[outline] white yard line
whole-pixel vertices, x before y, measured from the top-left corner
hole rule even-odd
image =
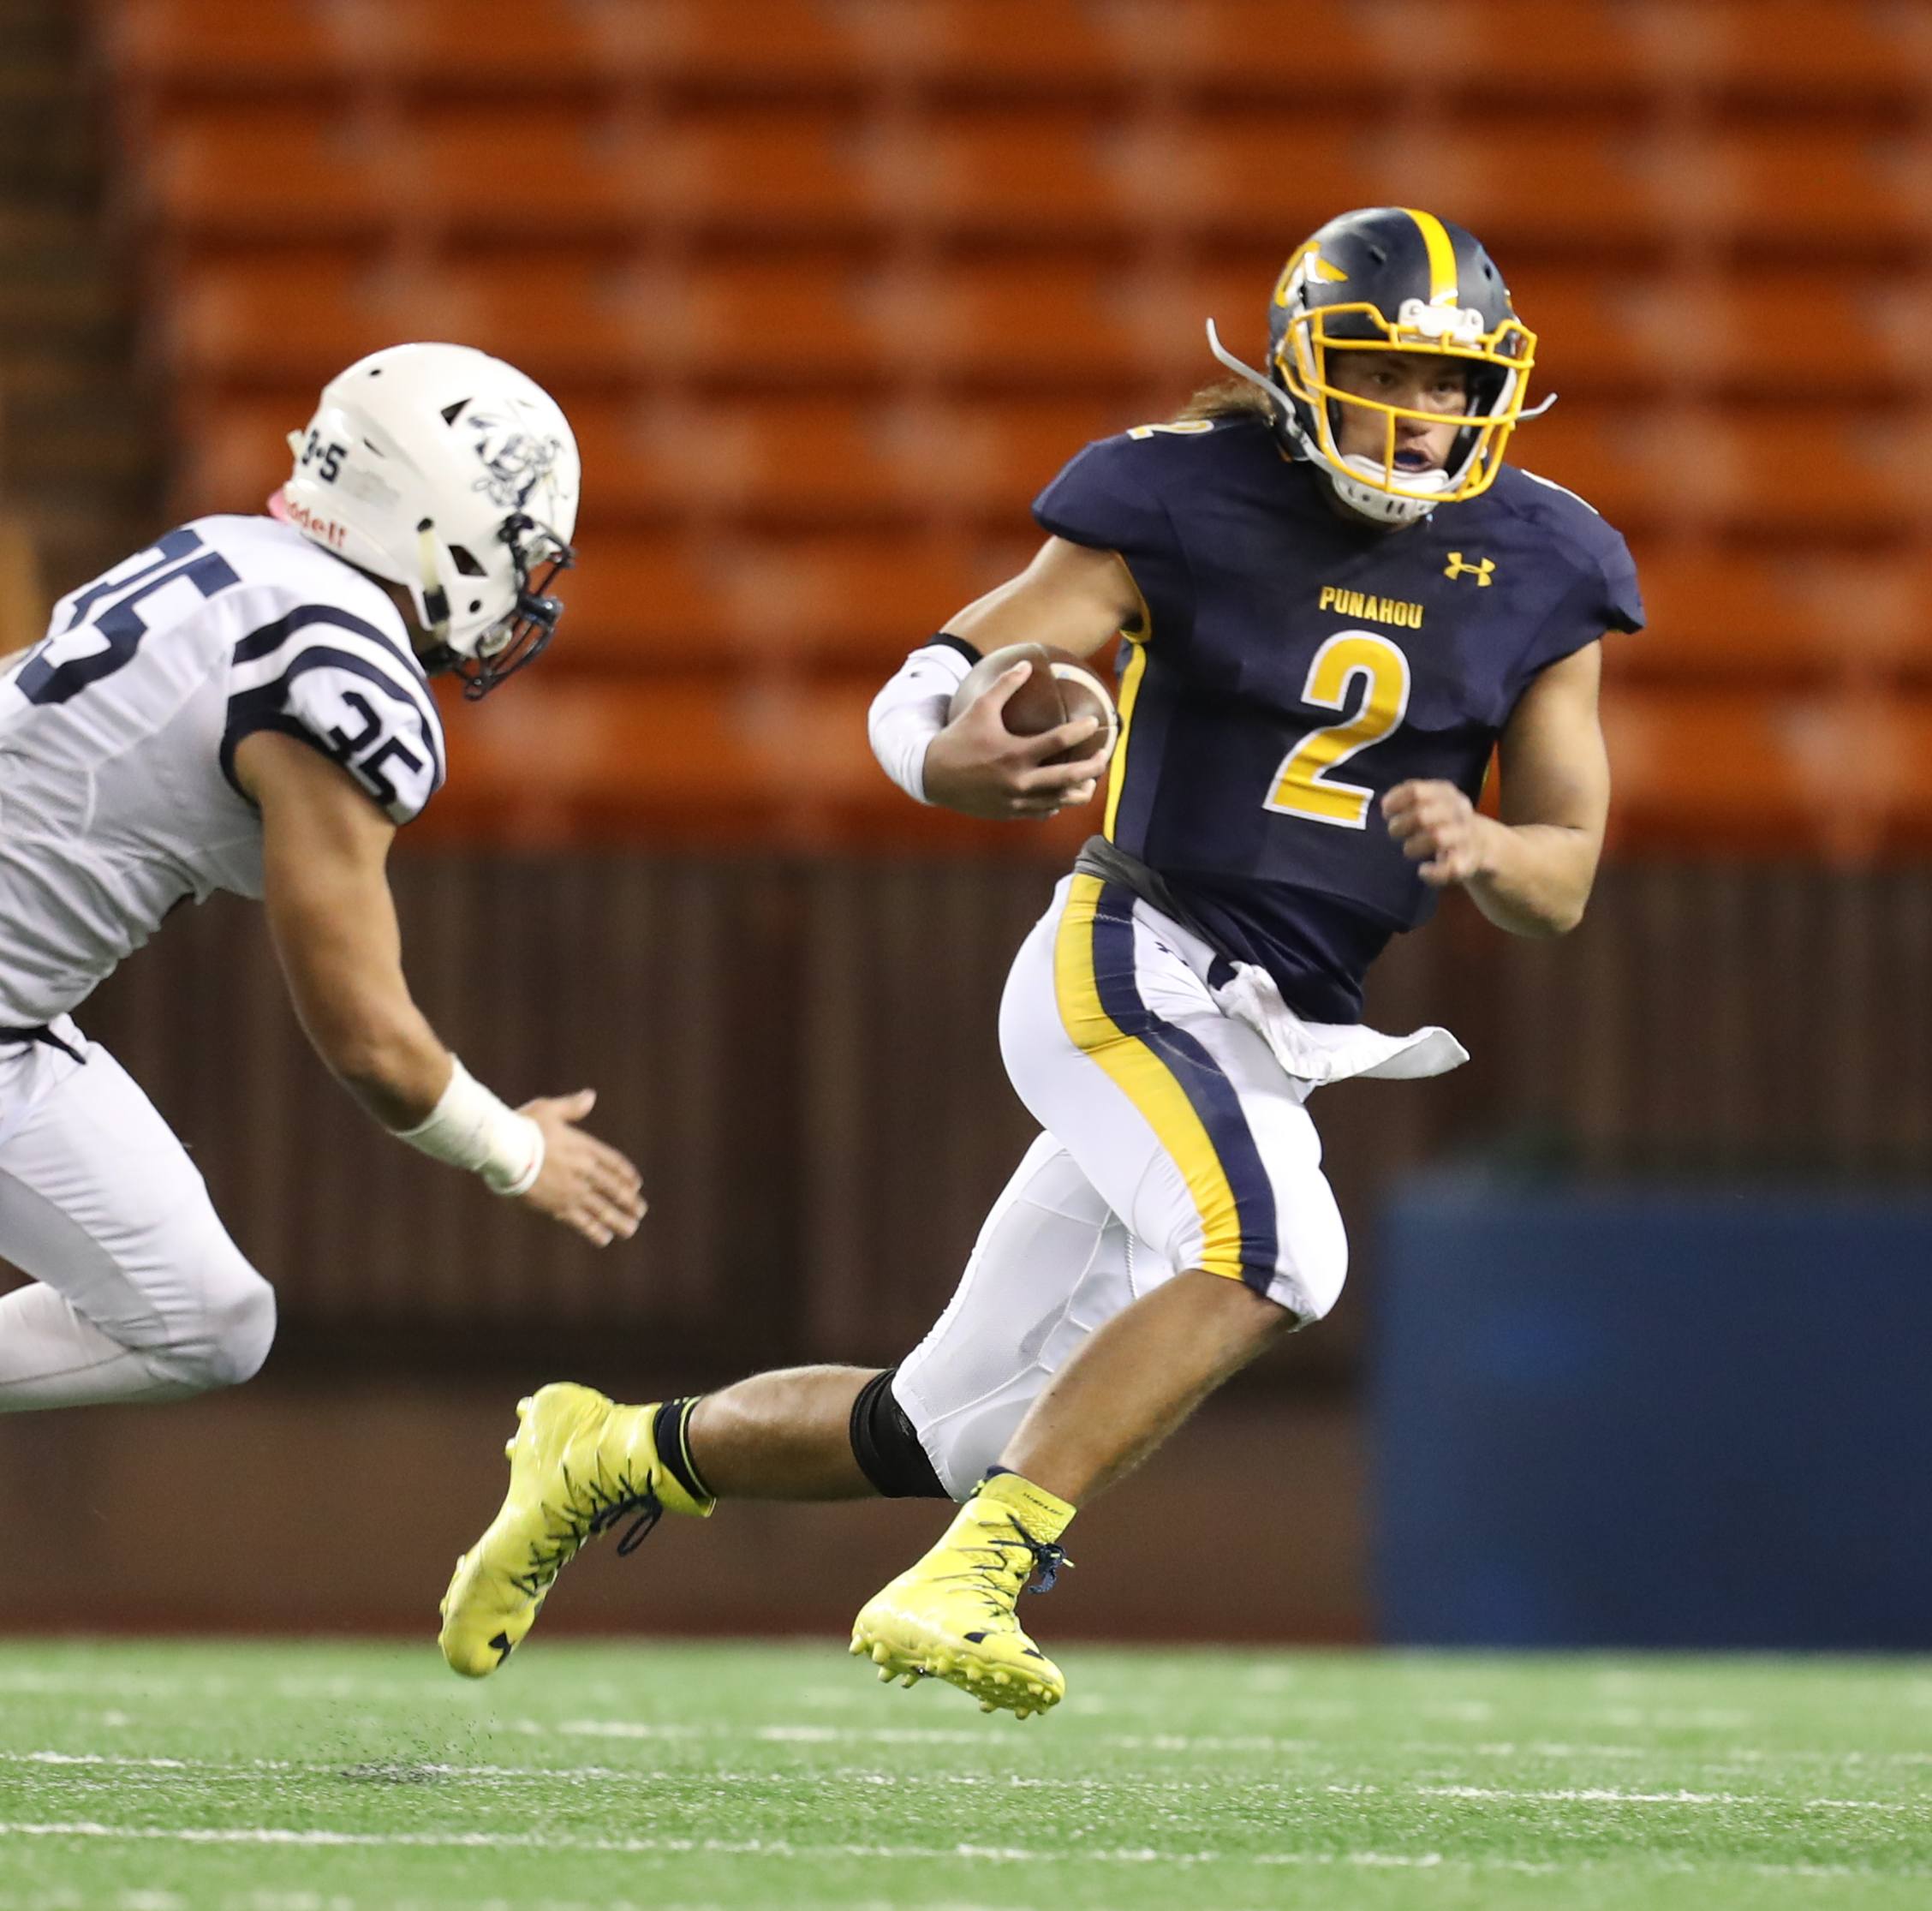
[[[1640,1792],[1601,1788],[1535,1789],[1446,1785],[1421,1785],[1408,1789],[1416,1795],[1484,1801],[1708,1806],[1768,1806],[1800,1810],[1839,1809],[1899,1813],[1916,1808],[1906,1801],[1828,1799],[1799,1800],[1728,1793],[1695,1793],[1688,1791]]]
[[[1303,1736],[1106,1733],[1089,1741],[1108,1749],[1180,1753],[1303,1754],[1346,1750],[1372,1756],[1384,1751],[1430,1758],[1643,1759],[1698,1766],[1783,1760],[1832,1765],[1932,1765],[1932,1753],[1727,1747],[1683,1753],[1645,1744],[1522,1741],[1406,1741],[1386,1746],[1370,1740],[1358,1747]],[[986,1729],[777,1723],[754,1727],[704,1726],[644,1721],[572,1719],[552,1723],[525,1718],[501,1722],[504,1729],[527,1735],[640,1740],[748,1736],[768,1743],[981,1745],[999,1742]]]
[[[1164,1851],[1150,1848],[1089,1848],[1076,1846],[1044,1849],[964,1843],[939,1846],[844,1843],[802,1844],[789,1841],[657,1838],[588,1839],[558,1833],[368,1833],[275,1827],[182,1828],[108,1825],[89,1820],[60,1823],[0,1823],[0,1838],[89,1839],[211,1847],[486,1850],[528,1850],[551,1854],[566,1852],[619,1855],[711,1855],[798,1860],[917,1862],[963,1860],[1004,1865],[1087,1864],[1380,1869],[1446,1872],[1507,1872],[1536,1876],[1635,1870],[1702,1875],[1741,1872],[1765,1878],[1801,1877],[1874,1882],[1932,1880],[1932,1868],[1892,1870],[1812,1864],[1776,1865],[1637,1860],[1627,1867],[1589,1860],[1571,1865],[1504,1859],[1464,1859],[1436,1852],[1274,1852],[1234,1855],[1212,1851]]]
[[[20,1895],[0,1890],[0,1911],[400,1911],[420,1901],[395,1897],[362,1898],[337,1890],[238,1890],[214,1897],[164,1890],[110,1889],[90,1894],[62,1888]],[[498,1896],[482,1901],[487,1911],[733,1911],[716,1901],[640,1901],[600,1897],[595,1900],[545,1897],[512,1899]],[[955,1902],[934,1911],[1011,1911],[1011,1908]]]
[[[0,1753],[0,1764],[224,1776],[265,1772],[296,1773],[348,1781],[490,1784],[536,1781],[596,1784],[678,1783],[695,1776],[691,1771],[602,1765],[536,1766],[418,1760],[215,1760],[39,1750]],[[1320,1788],[1320,1795],[1422,1797],[1486,1802],[1685,1806],[1900,1813],[1928,1808],[1917,1801],[1832,1797],[1804,1799],[1731,1792],[1642,1791],[1610,1788],[1514,1788],[1444,1783],[1403,1785],[1329,1783]],[[1059,1778],[1022,1774],[913,1773],[844,1769],[807,1774],[814,1783],[833,1780],[879,1784],[986,1784],[1029,1789],[1066,1789],[1097,1793],[1118,1790],[1181,1792],[1224,1789],[1215,1778],[1184,1781],[1112,1780],[1103,1777]],[[769,1771],[740,1772],[710,1769],[695,1775],[714,1783],[773,1783],[779,1776]],[[1256,1780],[1255,1788],[1289,1798],[1318,1795],[1314,1787]]]
[[[271,1759],[140,1759],[120,1753],[0,1752],[0,1764],[231,1776],[250,1772],[296,1772],[342,1780],[477,1783],[676,1783],[693,1774],[631,1766],[519,1766],[409,1759],[363,1760]],[[1927,1807],[1900,1799],[1797,1799],[1738,1791],[1627,1791],[1606,1785],[1578,1785],[1575,1788],[1517,1788],[1513,1785],[1380,1785],[1374,1783],[1328,1783],[1319,1789],[1328,1797],[1413,1797],[1532,1805],[1668,1805],[1672,1806],[1735,1806],[1840,1812],[1909,1812]],[[1218,1780],[1109,1780],[1106,1777],[1046,1777],[1027,1774],[814,1771],[808,1778],[892,1785],[987,1783],[1023,1789],[1071,1789],[1075,1791],[1218,1791]],[[712,1783],[778,1783],[780,1773],[707,1771],[701,1775]],[[1255,1780],[1257,1787],[1288,1797],[1316,1795],[1314,1788]],[[808,1743],[868,1735],[814,1728]]]

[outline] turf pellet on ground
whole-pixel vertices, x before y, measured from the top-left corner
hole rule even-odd
[[[838,1644],[598,1645],[539,1639],[484,1684],[456,1680],[422,1645],[25,1644],[0,1647],[0,1911],[569,1911],[765,1907],[1046,1908],[1536,1911],[1926,1911],[1932,1903],[1932,1661],[1592,1658],[1061,1649],[1070,1697],[1047,1718],[987,1717],[945,1687],[883,1688]]]

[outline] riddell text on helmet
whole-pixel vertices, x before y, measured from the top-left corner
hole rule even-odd
[[[323,540],[331,548],[339,548],[347,540],[347,530],[334,520],[323,517],[299,502],[284,499],[284,506],[287,520],[303,531]]]

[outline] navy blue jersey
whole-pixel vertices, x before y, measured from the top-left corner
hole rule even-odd
[[[1122,554],[1147,601],[1151,623],[1122,649],[1122,736],[1109,781],[1106,834],[1157,872],[1196,921],[1231,956],[1266,966],[1292,1006],[1314,1020],[1357,1020],[1363,973],[1391,935],[1424,919],[1434,897],[1381,822],[1380,797],[1410,778],[1446,779],[1476,797],[1495,742],[1524,688],[1542,668],[1614,630],[1636,630],[1643,622],[1634,566],[1623,537],[1569,491],[1507,466],[1487,492],[1392,533],[1339,515],[1315,469],[1286,459],[1265,420],[1244,415],[1144,427],[1087,446],[1036,499],[1034,515],[1048,533]]]

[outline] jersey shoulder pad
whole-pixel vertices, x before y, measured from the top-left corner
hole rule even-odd
[[[1176,540],[1172,515],[1166,501],[1179,487],[1197,491],[1208,473],[1222,469],[1245,418],[1176,420],[1137,425],[1113,436],[1092,442],[1075,456],[1034,502],[1034,516],[1043,529],[1076,542],[1119,551],[1129,557],[1162,548]]]
[[[1148,481],[1153,475],[1135,455],[1142,448],[1125,434],[1092,442],[1076,454],[1035,499],[1033,509],[1036,522],[1047,532],[1080,544],[1130,553],[1148,548],[1166,535],[1166,516]]]
[[[361,601],[355,611],[334,602],[307,600],[252,630],[234,646],[221,761],[232,785],[234,750],[244,737],[267,728],[297,738],[342,765],[399,827],[417,816],[444,779],[445,759],[440,719],[426,677],[410,647],[400,618],[385,603],[387,617],[364,615],[376,607]]]
[[[1643,628],[1645,620],[1634,559],[1622,534],[1583,497],[1559,483],[1516,465],[1505,465],[1494,487],[1496,502],[1535,530],[1558,558],[1576,570],[1585,594],[1598,594],[1603,628],[1634,632]]]

